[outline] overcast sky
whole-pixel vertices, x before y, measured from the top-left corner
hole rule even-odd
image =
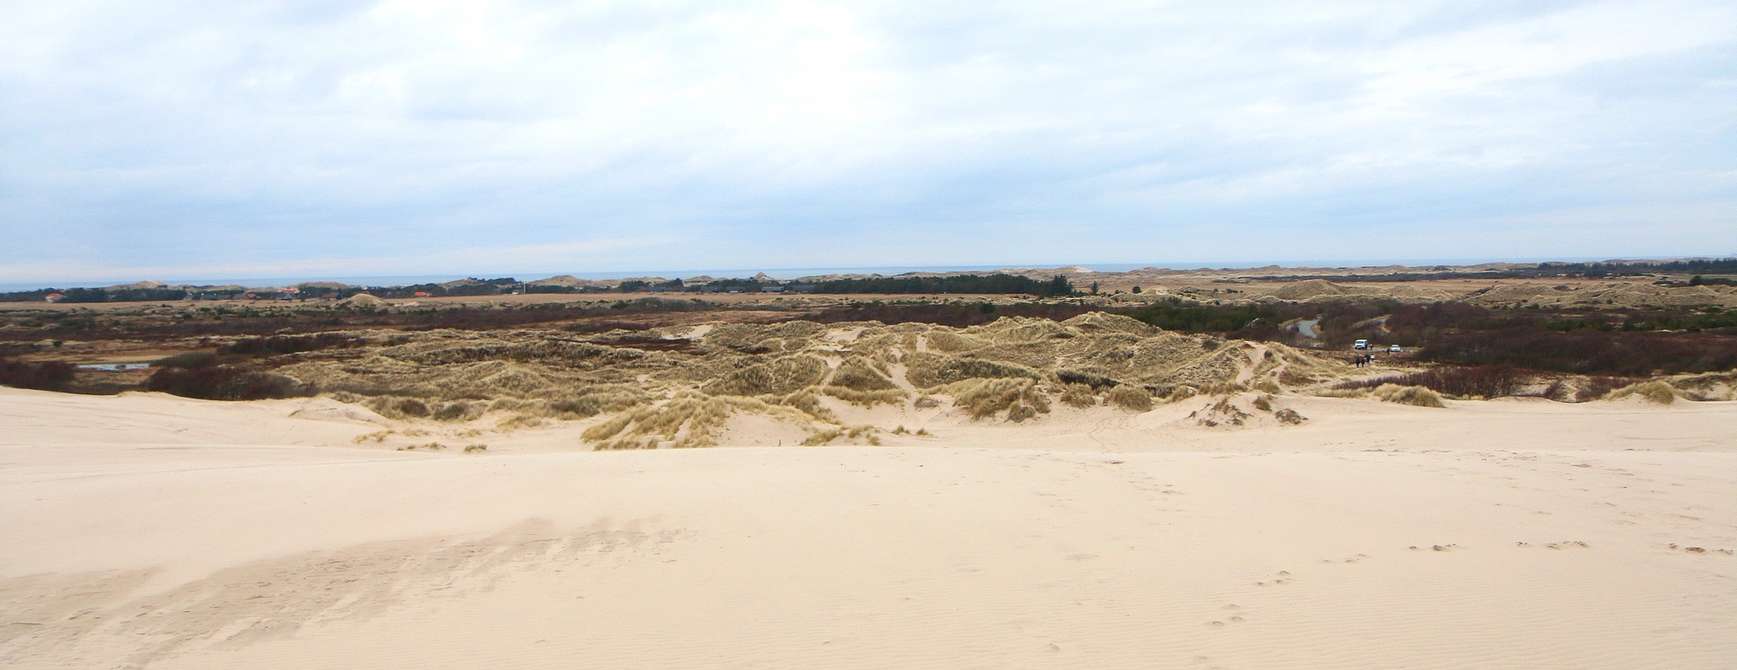
[[[1033,3],[850,2],[836,5],[700,2],[105,2],[0,0],[0,281],[1039,263],[1737,254],[1737,4],[1707,2]]]

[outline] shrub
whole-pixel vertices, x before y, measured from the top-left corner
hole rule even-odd
[[[1137,412],[1144,412],[1152,409],[1152,397],[1145,389],[1128,385],[1122,385],[1112,388],[1105,397],[1108,403],[1126,410]]]
[[[833,374],[829,384],[857,391],[872,391],[897,390],[897,385],[877,371],[865,360],[859,357],[853,357],[843,362]]]
[[[0,385],[39,390],[62,390],[72,380],[76,369],[72,364],[59,361],[37,362],[29,362],[0,359]]]
[[[1008,420],[1016,422],[1050,411],[1048,402],[1038,390],[1034,380],[1001,378],[963,381],[947,386],[944,390],[954,396],[957,405],[967,411],[974,420],[992,417],[1006,411]]]
[[[1215,427],[1220,425],[1237,426],[1242,426],[1251,415],[1235,405],[1229,398],[1225,397],[1189,414],[1188,418],[1193,419],[1199,425],[1207,427]]]
[[[593,442],[607,440],[614,437],[623,431],[633,420],[633,415],[624,413],[610,418],[586,429],[581,435],[584,440]]]
[[[833,307],[806,315],[802,318],[822,323],[876,321],[889,325],[905,323],[921,323],[959,327],[987,324],[1003,316],[1044,318],[1059,321],[1096,310],[1091,306],[1067,303],[1022,303],[998,305],[995,310],[986,312],[976,305],[950,302],[943,303],[893,304],[875,302]]]
[[[1429,389],[1416,386],[1404,386],[1388,383],[1374,389],[1373,394],[1382,401],[1424,407],[1440,408],[1445,407],[1439,394]]]
[[[1737,369],[1737,337],[1700,333],[1632,332],[1604,332],[1593,330],[1566,332],[1510,330],[1462,332],[1439,336],[1418,353],[1420,359],[1469,364],[1507,365],[1536,369],[1589,374],[1648,375],[1658,372],[1701,372]]]
[[[1605,398],[1613,400],[1635,397],[1657,404],[1671,404],[1677,399],[1677,393],[1668,384],[1658,381],[1648,381],[1625,386],[1609,393]]]
[[[483,408],[464,401],[442,403],[430,413],[433,418],[440,421],[466,421],[476,418],[482,414]]]
[[[1064,386],[1059,399],[1063,404],[1077,408],[1087,408],[1097,405],[1097,399],[1090,385],[1071,383]]]
[[[872,407],[879,404],[901,404],[907,397],[905,392],[896,388],[873,390],[859,390],[842,386],[827,386],[820,389],[823,393],[840,399],[852,404],[867,407]]]
[[[1060,370],[1055,374],[1058,380],[1065,384],[1076,385],[1086,385],[1093,391],[1104,388],[1116,387],[1120,382],[1107,376],[1077,370]]]
[[[1035,379],[1040,376],[1033,370],[1024,366],[981,359],[931,355],[912,354],[907,356],[908,376],[911,382],[920,387],[928,388],[971,379],[1019,378]]]
[[[145,383],[145,389],[186,397],[214,400],[250,400],[307,396],[313,394],[313,389],[286,376],[231,366],[217,365],[192,369],[160,368]]]
[[[1337,390],[1352,390],[1378,387],[1384,385],[1413,386],[1425,388],[1452,396],[1493,398],[1516,395],[1526,380],[1520,372],[1506,366],[1486,365],[1482,366],[1445,366],[1417,373],[1384,375],[1372,378],[1342,382],[1333,387]]]
[[[1170,389],[1164,396],[1166,402],[1171,403],[1178,402],[1193,397],[1200,392],[1195,388],[1190,386],[1181,385]]]
[[[189,369],[209,367],[217,364],[218,360],[216,353],[201,351],[195,351],[176,354],[156,360],[153,365],[162,368],[176,368]]]
[[[1576,390],[1574,398],[1575,402],[1586,402],[1604,398],[1616,389],[1632,384],[1632,380],[1614,377],[1599,376],[1587,378]]]
[[[705,385],[703,390],[708,394],[750,396],[766,394],[787,394],[819,382],[828,370],[825,362],[818,357],[802,355],[782,358],[768,363],[752,365],[732,372]]]
[[[1297,425],[1303,423],[1308,419],[1291,408],[1283,408],[1274,413],[1275,418],[1283,425]]]
[[[496,430],[509,431],[522,429],[535,428],[544,424],[544,419],[535,415],[523,414],[515,414],[498,422],[496,426]]]
[[[400,419],[425,418],[430,415],[431,409],[427,403],[418,398],[387,396],[366,398],[364,404],[378,413],[389,418]]]
[[[320,333],[311,335],[276,335],[241,339],[222,347],[222,352],[247,355],[264,355],[285,354],[333,348],[353,347],[361,345],[363,341],[359,338],[337,333]]]

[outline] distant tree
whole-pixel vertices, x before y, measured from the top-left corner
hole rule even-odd
[[[904,293],[1029,294],[1045,296],[1073,294],[1073,286],[1063,277],[1057,277],[1051,281],[1043,282],[1020,276],[998,273],[989,275],[958,275],[935,277],[916,277],[906,276],[827,280],[812,285],[815,293],[878,293],[895,294]],[[710,286],[718,286],[724,282],[737,280],[719,280]],[[750,291],[757,285],[749,284]]]
[[[1694,275],[1689,281],[1689,286],[1702,286],[1705,282],[1705,278],[1701,275]]]
[[[1137,294],[1141,293],[1142,291],[1140,286],[1137,285],[1132,287],[1132,293]]]
[[[1091,294],[1095,295],[1099,294],[1100,285],[1096,280],[1090,284],[1089,289]]]

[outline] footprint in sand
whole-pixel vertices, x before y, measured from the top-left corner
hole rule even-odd
[[[1287,570],[1281,570],[1276,573],[1274,579],[1253,582],[1255,586],[1280,585],[1290,583],[1292,580],[1291,573]]]
[[[1681,546],[1676,543],[1671,543],[1667,546],[1673,550],[1678,550],[1686,553],[1698,555],[1718,554],[1730,556],[1737,555],[1737,550],[1725,548],[1710,548],[1698,546]]]
[[[1240,623],[1246,620],[1242,614],[1238,613],[1242,609],[1240,605],[1233,603],[1225,605],[1222,609],[1233,613],[1223,619],[1216,619],[1208,621],[1207,625],[1211,627],[1222,627],[1232,623]]]

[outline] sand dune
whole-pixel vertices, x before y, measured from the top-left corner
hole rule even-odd
[[[84,397],[0,389],[0,665],[7,667],[293,668],[382,667],[993,667],[1194,668],[1729,667],[1737,640],[1737,404],[1454,402],[1435,410],[1348,399],[1280,398],[1310,418],[1302,427],[1225,430],[1181,425],[1188,401],[1140,414],[1062,408],[1036,425],[937,423],[939,437],[884,447],[756,448],[597,453],[556,450],[547,434],[515,433],[536,444],[495,443],[486,456],[357,448],[350,438],[378,429],[377,419],[325,400],[216,404],[161,396]]]

